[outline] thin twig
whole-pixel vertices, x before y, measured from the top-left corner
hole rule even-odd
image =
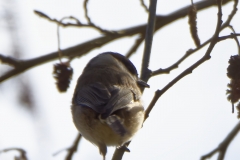
[[[65,158],[65,160],[71,160],[73,158],[73,154],[77,151],[78,145],[81,140],[82,137],[80,133],[79,133],[74,141],[73,145],[68,149],[68,153]]]
[[[186,52],[179,60],[170,66],[164,69],[161,68],[152,72],[152,76],[155,76],[161,74],[167,74],[174,69],[178,68],[179,65],[187,58],[191,55],[205,46],[211,42],[211,37],[210,39],[201,44],[200,46],[194,49],[190,49],[187,51]]]
[[[7,148],[9,149],[5,149],[1,151],[0,150],[0,154],[2,152],[17,151],[21,154],[19,156],[15,156],[15,160],[28,160],[26,153],[27,155],[27,153],[24,149],[20,148]]]
[[[155,28],[155,20],[156,12],[157,0],[151,0],[150,3],[149,12],[148,25],[146,30],[145,47],[143,57],[143,62],[141,75],[144,75],[140,77],[147,82],[146,79],[148,79],[147,76],[150,77],[148,69],[149,62],[151,51],[153,35]],[[112,160],[121,160],[125,151],[124,149],[121,149],[122,147],[120,149],[116,149],[112,158]],[[125,144],[127,146],[132,142],[127,142],[129,143]],[[143,92],[143,89],[142,90]]]
[[[61,22],[57,24],[57,33],[58,45],[58,49],[59,59],[62,64],[61,58],[62,58],[61,44],[59,43],[61,42],[60,35],[60,23],[64,23],[62,22],[67,19],[71,19],[75,20],[77,24],[80,24],[80,21],[76,18],[71,16],[69,17],[64,17],[58,22]]]
[[[218,0],[218,18],[216,27],[215,32],[212,38],[211,37],[211,42],[204,56],[195,63],[181,73],[164,87],[162,90],[158,90],[156,91],[154,96],[148,107],[145,112],[145,118],[146,120],[149,116],[149,114],[155,105],[155,104],[161,96],[163,94],[171,87],[175,84],[181,79],[187,75],[191,73],[196,68],[201,64],[211,58],[210,54],[212,51],[215,45],[218,41],[218,37],[220,30],[221,32],[222,16],[221,2],[222,1]]]
[[[114,31],[110,31],[103,29],[100,27],[95,25],[92,21],[89,15],[88,14],[88,10],[87,5],[89,1],[90,0],[84,0],[83,6],[84,10],[85,18],[87,19],[88,23],[88,25],[100,31],[101,33],[106,34],[114,34],[115,32]]]
[[[232,19],[236,13],[238,9],[237,8],[239,0],[238,2],[238,0],[234,0],[234,3],[232,11],[229,15],[228,18],[225,22],[226,23],[223,23],[221,27],[224,28],[225,28],[230,25],[230,23]]]
[[[205,155],[201,157],[201,160],[204,160],[211,157],[212,156],[217,152],[219,152],[218,160],[223,160],[224,158],[224,156],[229,145],[236,135],[239,133],[240,129],[240,122],[238,122],[236,126],[233,129],[221,143],[212,151]]]
[[[164,69],[161,68],[152,72],[152,76],[155,76],[161,74],[167,74],[174,69],[178,68],[179,65],[187,58],[191,55],[205,46],[212,41],[212,37],[210,38],[206,41],[196,48],[194,49],[190,49],[187,51],[186,52],[179,60],[170,66]],[[235,2],[233,6],[233,9],[225,23],[222,25],[220,29],[221,31],[227,27],[229,27],[231,21],[233,17],[236,13],[237,9],[238,0],[235,0]],[[198,9],[199,7],[199,5],[195,4]],[[240,46],[239,48],[239,53],[240,51]]]
[[[218,42],[228,39],[231,39],[229,38],[234,39],[238,36],[240,36],[240,34],[235,33],[237,34],[231,33],[230,35],[218,37]]]
[[[88,42],[83,43],[79,45],[68,48],[64,50],[62,50],[62,56],[68,58],[75,58],[80,57],[88,53],[92,49],[100,47],[113,40],[120,37],[119,35],[117,36],[109,36],[97,38]],[[27,60],[15,60],[17,65],[17,61],[21,62],[13,69],[12,69],[0,76],[0,83],[14,76],[31,68],[47,62],[58,58],[58,51],[57,51],[42,56]],[[0,61],[3,57],[3,59],[6,59],[5,56],[0,54]]]
[[[239,41],[237,37],[234,37],[234,39],[237,45],[238,49],[238,53],[240,56],[240,45]],[[232,27],[234,26],[229,25],[229,28],[234,32],[232,33],[236,34],[236,32],[234,28]]]
[[[210,38],[210,39],[201,44],[200,46],[194,49],[190,49],[187,51],[186,52],[180,59],[170,66],[164,69],[161,68],[152,72],[152,76],[156,76],[162,74],[168,74],[174,69],[178,68],[178,67],[184,60],[197,51],[201,49],[205,46],[211,42],[212,38]],[[218,42],[220,42],[220,41],[232,38],[236,39],[237,35],[238,36],[240,35],[236,33],[237,34],[226,35],[228,36],[222,36],[218,38]]]
[[[74,58],[79,57],[85,54],[94,49],[102,46],[110,42],[119,38],[122,38],[126,36],[131,36],[137,34],[145,34],[146,25],[143,25],[139,26],[133,27],[126,29],[117,31],[118,34],[106,35],[104,35],[100,37],[69,48],[62,50],[63,56],[63,57],[70,58]],[[58,58],[58,52],[54,52],[38,57],[28,60],[19,60],[9,57],[15,61],[15,62],[5,62],[5,64],[11,64],[16,62],[16,64],[17,64],[15,69],[10,70],[2,75],[0,78],[0,83],[20,73],[38,65],[54,60]],[[188,13],[189,6],[188,6],[166,16],[157,16],[156,19],[156,30],[157,30],[170,23],[180,18],[185,17]],[[210,0],[206,1],[202,1],[195,4],[199,10],[215,5],[215,0]],[[48,19],[54,21],[55,23],[59,23],[60,22],[54,19],[49,18],[47,18],[48,16],[41,12],[37,11],[34,12],[41,16]],[[0,61],[1,61],[7,57],[5,56],[0,54]],[[79,24],[70,24],[70,26],[79,26]],[[224,2],[225,4],[231,1],[232,0],[225,0]],[[61,26],[69,26],[62,23],[60,23]],[[19,65],[17,62],[21,62]]]
[[[192,38],[194,42],[197,47],[201,45],[199,44],[201,44],[200,39],[198,35],[197,20],[197,9],[195,5],[194,6],[193,1],[191,1],[191,5],[192,5],[190,9],[189,8],[188,21],[190,29],[190,31]]]
[[[58,23],[57,28],[57,33],[58,47],[59,60],[62,64],[61,57],[62,59],[62,53],[60,47],[61,46],[60,41],[60,30],[59,32],[60,28],[60,26]],[[61,24],[63,20],[67,18],[63,18],[60,20]]]
[[[85,16],[85,17],[87,20],[89,24],[92,24],[91,20],[88,14],[87,3],[90,1],[88,0],[84,0],[84,4],[83,2],[84,5],[83,5]]]
[[[145,38],[145,36],[141,35],[141,36],[137,38],[134,44],[131,48],[127,53],[125,56],[128,58],[130,58],[131,55],[135,52],[136,52],[136,51]]]
[[[140,0],[141,5],[147,13],[148,11],[149,13],[149,10],[145,3],[144,4],[144,0]]]
[[[72,146],[66,149],[61,149],[61,150],[56,152],[56,153],[53,154],[53,156],[55,156],[64,151],[67,150],[67,156],[66,154],[65,160],[71,160],[72,159],[75,152],[77,152],[79,142],[80,142],[82,137],[80,133],[79,133],[73,143]]]
[[[61,22],[61,20],[59,20],[52,18],[46,14],[40,11],[34,10],[34,13],[40,16],[41,17],[46,19],[52,22],[56,23],[61,26],[64,27],[70,27],[68,26],[75,27],[84,27],[93,28],[104,34],[115,34],[115,32],[113,31],[109,31],[101,28],[92,23],[88,24],[84,24],[80,22],[81,21],[76,18],[72,16],[69,16],[70,19],[72,19],[76,20],[77,23],[69,23],[71,22],[65,23]]]
[[[34,10],[34,13],[41,17],[46,19],[52,22],[54,22],[62,26],[63,27],[71,26],[80,27],[90,27],[89,25],[83,24],[76,18],[72,16],[68,16],[70,17],[68,18],[72,17],[71,18],[76,20],[77,23],[64,23],[60,21],[59,21],[56,19],[54,19],[50,17],[44,13],[40,11],[36,10]]]
[[[6,64],[10,66],[16,67],[20,65],[21,63],[21,61],[15,58],[9,56],[5,56],[2,54],[0,54],[0,62],[4,64]]]

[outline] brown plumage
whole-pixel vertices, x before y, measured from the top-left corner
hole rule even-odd
[[[138,85],[149,87],[145,82],[141,81],[138,77],[137,71],[134,65],[125,57],[120,54],[111,52],[106,52],[94,57],[87,65],[83,71],[82,75],[79,77],[72,101],[72,110],[73,120],[76,127],[82,135],[85,138],[98,147],[100,152],[104,159],[107,152],[107,146],[112,146],[121,147],[127,142],[131,140],[134,135],[142,126],[144,118],[144,109],[141,103],[141,92]]]

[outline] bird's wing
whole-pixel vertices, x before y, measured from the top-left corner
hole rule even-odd
[[[111,93],[109,92],[108,88],[103,85],[104,84],[98,83],[94,83],[87,86],[80,88],[77,93],[75,98],[75,102],[76,104],[86,106],[91,108],[97,112],[99,113],[103,113],[105,109],[104,108],[104,107],[107,103],[111,97]]]
[[[127,107],[127,105],[131,103],[135,100],[137,96],[135,94],[131,89],[126,87],[116,86],[107,87],[101,83],[94,83],[92,84],[84,87],[80,89],[79,90],[76,95],[75,99],[75,103],[80,105],[87,106],[91,108],[102,115],[101,117],[104,119],[109,116],[109,115],[115,111],[119,110],[119,109]]]
[[[112,88],[111,97],[106,106],[105,107],[105,112],[100,116],[104,119],[108,117],[109,115],[118,110],[129,106],[127,105],[131,103],[134,101],[135,96],[133,91],[129,88],[118,86],[113,86]]]

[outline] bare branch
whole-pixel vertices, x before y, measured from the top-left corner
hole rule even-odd
[[[12,57],[8,56],[3,56],[5,55],[0,54],[0,62],[5,63],[3,64],[7,64],[11,66],[16,67],[20,65],[21,61]]]
[[[79,45],[68,48],[64,50],[62,50],[62,56],[67,58],[80,57],[86,54],[91,50],[95,48],[100,47],[113,40],[121,36],[119,35],[115,35],[117,36],[108,36],[94,39],[89,42],[86,42]],[[2,82],[13,76],[14,76],[29,69],[36,66],[58,58],[58,51],[56,51],[42,56],[27,60],[19,60],[20,63],[13,69],[7,72],[0,77],[0,82]],[[3,58],[6,56],[0,55],[0,61],[3,56]]]
[[[140,0],[141,6],[146,10],[144,11],[149,12],[149,10],[145,3],[144,4],[144,0]]]
[[[218,160],[223,160],[227,149],[229,145],[234,138],[240,130],[240,122],[238,122],[236,126],[233,129],[227,136],[219,145],[219,146],[214,149],[214,150],[207,154],[201,157],[201,160],[205,160],[205,159],[209,158],[217,152],[219,152]]]
[[[85,16],[89,24],[92,24],[90,17],[88,15],[87,2],[88,4],[89,0],[84,0],[84,8],[83,6],[84,10]]]
[[[188,16],[189,20],[188,22],[190,27],[190,32],[195,44],[197,47],[200,46],[201,43],[200,42],[199,35],[198,37],[197,24],[197,9],[195,5],[194,5],[192,1],[192,7],[190,8]]]
[[[114,31],[108,31],[101,28],[92,23],[92,22],[88,24],[84,24],[80,22],[81,21],[76,18],[72,16],[62,18],[64,19],[68,18],[69,19],[73,19],[77,22],[76,23],[72,23],[68,22],[69,23],[63,23],[62,20],[58,20],[53,18],[51,18],[47,15],[44,13],[40,11],[34,10],[34,13],[40,16],[41,17],[46,19],[52,22],[56,23],[60,26],[65,27],[70,27],[68,26],[75,27],[86,27],[93,28],[97,30],[102,33],[107,34],[114,34]]]
[[[222,24],[222,28],[224,28],[230,25],[230,23],[232,19],[236,13],[238,9],[237,10],[238,0],[234,0],[234,3],[232,11],[228,17],[228,18],[224,24]]]
[[[66,149],[62,149],[59,151],[53,154],[53,156],[55,156],[63,151],[67,150],[67,156],[66,154],[65,160],[71,160],[72,159],[75,152],[77,152],[78,146],[79,142],[80,143],[82,136],[79,132],[78,134],[71,147],[70,147]]]
[[[150,76],[150,72],[148,68],[150,56],[151,55],[152,41],[155,28],[155,22],[156,12],[157,0],[151,0],[150,3],[149,12],[148,23],[146,31],[145,45],[142,62],[142,66],[141,79],[147,82]],[[121,160],[126,150],[122,147],[120,148],[115,150],[112,160]],[[125,144],[127,146],[132,142],[127,142],[129,143]],[[143,90],[144,86],[141,90],[143,92],[144,88]]]
[[[85,11],[85,15],[88,20],[88,24],[83,24],[78,20],[76,18],[76,24],[72,23],[63,23],[61,19],[60,21],[51,18],[45,14],[36,10],[35,13],[44,18],[63,26],[92,27],[98,30],[103,33],[107,33],[102,37],[98,38],[67,49],[63,50],[62,56],[70,58],[81,57],[81,56],[98,47],[100,47],[116,39],[137,34],[143,35],[137,39],[135,43],[130,50],[127,55],[131,55],[140,45],[144,38],[145,33],[146,25],[143,25],[130,28],[112,33],[113,32],[104,30],[92,23],[90,18],[88,15],[87,6],[88,0],[84,0]],[[223,29],[225,24],[229,24],[231,20],[236,12],[234,9],[227,20],[221,27],[222,21],[221,1],[218,0],[218,19],[217,26],[215,32],[211,39],[210,39],[203,44],[198,47],[194,50],[190,50],[179,60],[174,64],[165,70],[165,72],[170,72],[174,68],[175,68],[185,59],[191,54],[198,50],[207,44],[210,43],[209,47],[204,56],[195,63],[188,68],[174,79],[161,90],[157,90],[150,104],[145,113],[145,120],[147,119],[153,107],[162,94],[163,94],[171,87],[181,79],[190,73],[196,68],[200,65],[207,60],[211,58],[210,54],[216,44],[220,41],[230,38],[235,38],[240,34],[234,34],[226,36],[219,37],[219,32]],[[0,82],[1,82],[28,69],[54,59],[58,58],[58,52],[54,52],[43,56],[28,60],[20,60],[5,56],[0,54],[0,60],[4,63],[8,64],[15,67],[15,68],[6,73],[0,77]],[[150,32],[146,34],[146,41],[145,52],[143,60],[144,63],[142,73],[142,77],[146,82],[151,76],[148,67],[149,63],[149,59],[151,51],[151,44],[152,38],[154,31],[154,24],[152,24],[152,29],[149,30]],[[156,30],[174,21],[179,18],[186,16],[189,6],[166,16],[158,16],[156,20]],[[78,144],[82,136],[79,134],[74,142],[72,146],[69,150],[66,160],[71,160],[73,155],[77,150]],[[201,9],[214,5],[215,0],[209,0],[197,3],[199,9]],[[234,134],[226,144],[226,148],[222,147],[219,156],[220,157],[224,158],[225,152],[229,144],[237,132],[234,132]],[[124,151],[122,150],[116,150],[113,159],[122,159]],[[153,72],[153,76],[164,72],[163,70]],[[211,155],[215,153],[220,147],[212,151]],[[235,10],[237,5],[238,1],[239,0],[235,0]],[[9,149],[10,150],[18,150],[17,148]],[[230,2],[230,0],[226,0],[224,3]],[[26,153],[23,149],[22,155]],[[116,152],[117,158],[114,158]],[[238,127],[237,130],[238,132],[240,127]],[[150,21],[154,23],[154,20]],[[239,47],[239,41],[238,44]]]
[[[240,45],[239,41],[237,37],[234,37],[234,39],[238,47],[238,53],[240,56]],[[233,27],[234,26],[229,25],[229,28],[234,32],[232,33],[236,34],[236,32]]]
[[[139,35],[141,36],[137,38],[134,44],[125,56],[128,58],[135,52],[136,52],[136,51],[145,38],[145,36],[143,35]]]
[[[152,72],[152,76],[155,76],[161,74],[167,74],[174,69],[178,68],[179,65],[187,58],[191,55],[205,46],[212,41],[210,40],[212,39],[210,39],[206,41],[198,47],[194,49],[190,49],[187,51],[186,52],[179,60],[170,66],[164,69],[161,68],[157,70]]]
[[[232,33],[231,34],[226,36],[222,36],[218,38],[218,42],[231,38],[232,39],[234,39],[238,36],[240,36],[240,34],[236,34]]]
[[[0,154],[2,152],[17,151],[21,154],[19,156],[15,156],[15,160],[28,160],[27,156],[26,155],[26,151],[24,149],[20,148],[7,148],[9,149],[5,149],[1,151],[0,150]]]
[[[90,51],[94,49],[102,46],[110,42],[119,38],[122,38],[126,36],[131,36],[137,34],[145,34],[145,31],[146,25],[142,25],[140,26],[133,27],[126,29],[117,31],[116,34],[108,34],[103,36],[72,47],[62,50],[63,56],[64,57],[68,58],[81,57],[81,56],[86,54]],[[7,72],[0,77],[0,83],[7,79],[20,73],[26,70],[46,62],[51,61],[58,58],[58,52],[53,52],[43,56],[37,57],[33,59],[27,60],[21,60],[21,65],[18,65],[18,68],[16,68]],[[173,13],[166,16],[157,16],[156,19],[156,30],[157,30],[170,23],[174,21],[187,15],[188,14],[188,10],[190,6],[181,9]],[[210,0],[206,1],[202,1],[195,4],[199,10],[215,5],[215,0]],[[43,13],[36,11],[42,16],[48,17]],[[225,0],[224,2],[225,4],[231,1],[232,0]],[[78,24],[70,24],[70,26],[78,26]],[[1,55],[0,60],[4,59],[5,56]],[[66,23],[66,25],[60,23],[61,26],[68,26]],[[53,19],[54,22],[59,23],[59,21]]]
[[[191,55],[205,46],[212,41],[212,38],[209,39],[202,44],[196,48],[194,49],[190,49],[187,51],[186,52],[179,60],[170,66],[164,69],[161,68],[157,70],[152,72],[152,76],[155,76],[161,74],[167,74],[174,69],[178,68],[179,65],[187,58]],[[231,26],[230,25],[230,23],[237,10],[237,7],[236,9],[238,2],[238,0],[235,0],[235,2],[233,6],[233,10],[229,16],[229,17],[226,22],[222,25],[220,29],[221,31],[227,27]],[[239,55],[240,53],[240,46],[239,48]],[[218,41],[221,41],[221,39],[218,39]],[[232,38],[230,37],[225,37],[228,38]],[[197,6],[196,6],[197,8],[199,7]],[[233,34],[232,36],[234,36]],[[224,40],[223,38],[222,40]],[[236,39],[236,36],[235,37]]]
[[[55,20],[50,18],[49,16],[44,13],[40,11],[34,10],[34,13],[43,18],[45,18],[49,20],[50,21],[55,21]]]
[[[67,17],[70,18],[74,18],[72,19],[76,20],[77,23],[62,23],[62,22],[57,20],[57,19],[50,18],[49,16],[44,13],[40,11],[34,10],[34,13],[40,16],[41,17],[46,19],[52,22],[54,22],[58,24],[59,25],[63,26],[64,27],[70,26],[81,27],[85,27],[83,26],[88,27],[90,26],[86,25],[85,25],[81,23],[78,19],[72,16]],[[66,16],[65,18],[67,18]]]
[[[144,51],[142,61],[141,79],[146,82],[147,82],[151,75],[151,71],[148,68],[150,59],[152,44],[153,35],[155,30],[155,25],[156,9],[157,1],[155,0],[151,0],[150,3],[149,12],[148,25],[146,30],[145,43]],[[143,92],[143,87],[142,90]]]
[[[179,60],[170,66],[164,69],[161,68],[152,72],[152,76],[155,76],[161,74],[168,74],[174,69],[178,68],[179,65],[187,58],[191,55],[205,46],[211,42],[212,38],[210,38],[210,39],[206,41],[198,47],[194,49],[190,49],[187,51],[186,52]],[[226,36],[222,36],[218,38],[218,42],[231,38],[237,39],[235,38],[238,36],[240,36],[240,35],[236,33],[237,34],[231,34]]]
[[[88,14],[88,10],[87,5],[89,1],[90,0],[84,0],[84,5],[83,9],[84,7],[85,16],[88,22],[89,26],[90,26],[98,30],[104,34],[113,34],[114,32],[115,31],[110,31],[103,29],[100,27],[95,25],[92,21]]]
[[[79,133],[76,138],[72,146],[68,149],[68,153],[65,158],[65,160],[71,160],[73,158],[73,154],[77,151],[78,145],[82,137],[80,133]]]
[[[211,58],[210,54],[212,51],[215,45],[216,45],[218,41],[218,37],[220,30],[221,32],[222,16],[222,11],[221,6],[222,6],[221,2],[223,2],[219,0],[217,1],[218,7],[218,18],[216,27],[215,32],[212,38],[211,37],[211,42],[204,56],[195,63],[185,70],[170,82],[161,90],[157,90],[153,98],[145,112],[145,118],[146,120],[149,116],[149,114],[157,101],[161,96],[163,94],[171,87],[181,79],[187,75],[191,73],[196,68],[201,64],[207,60]]]

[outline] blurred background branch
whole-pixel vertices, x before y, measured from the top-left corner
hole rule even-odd
[[[114,40],[128,36],[132,36],[136,34],[138,34],[145,35],[145,31],[146,25],[140,25],[142,26],[137,26],[113,32],[116,34],[108,34],[103,36],[80,44],[66,49],[62,49],[63,57],[69,58],[73,58],[80,57],[86,54],[90,51],[94,49],[102,46]],[[10,78],[31,68],[50,61],[54,60],[58,58],[58,51],[50,53],[49,53],[43,56],[42,56],[27,60],[22,60],[20,61],[23,62],[13,69],[7,72],[0,76],[0,83]],[[156,29],[155,31],[170,23],[175,21],[178,19],[188,15],[188,11],[191,6],[189,6],[181,9],[168,15],[162,16],[156,16]],[[211,6],[215,6],[215,0],[209,0],[207,1],[201,1],[195,4],[199,11],[200,10],[205,9]],[[36,13],[42,17],[57,23],[63,26],[77,26],[81,27],[83,25],[74,24],[70,23],[64,24],[59,22],[58,20],[49,18],[46,14],[39,11],[35,11],[35,14]],[[7,58],[12,61],[6,61],[6,57],[2,54],[0,54],[0,60],[6,64],[18,63],[16,62],[21,60],[18,59],[15,59],[11,57]],[[226,0],[222,2],[225,4],[231,1],[232,0]]]
[[[87,28],[96,30],[100,35],[90,40],[85,41],[74,46],[61,50],[63,58],[67,58],[69,60],[82,57],[91,51],[119,39],[132,36],[136,36],[132,45],[126,53],[126,57],[130,58],[139,48],[145,39],[145,47],[142,62],[142,67],[141,78],[147,82],[152,77],[162,74],[167,74],[178,67],[183,62],[192,55],[206,46],[207,49],[200,58],[185,69],[162,88],[157,90],[146,110],[145,121],[161,96],[184,77],[189,74],[200,65],[211,58],[211,54],[216,44],[230,38],[234,39],[240,53],[240,47],[238,39],[239,34],[231,24],[232,20],[237,12],[238,0],[235,0],[230,14],[225,22],[222,22],[222,6],[229,3],[234,1],[232,0],[217,1],[215,0],[201,1],[179,9],[167,15],[155,15],[157,0],[152,0],[156,5],[150,5],[149,9],[143,0],[140,0],[141,5],[150,16],[148,24],[132,26],[130,26],[124,29],[114,30],[108,30],[95,24],[89,14],[89,0],[84,0],[83,3],[84,15],[87,22],[83,23],[85,21],[73,16],[66,17],[75,22],[55,18],[39,10],[35,10],[34,13],[40,17],[60,26],[64,27]],[[153,35],[162,28],[188,15],[190,19],[189,21],[191,30],[196,47],[187,51],[177,60],[168,67],[151,70],[149,69],[151,54],[150,56],[151,51]],[[11,67],[0,74],[0,83],[13,79],[13,77],[39,65],[58,59],[59,55],[58,51],[53,52],[30,59],[24,59],[20,51],[22,52],[16,41],[14,39],[18,35],[12,35],[14,43],[12,44],[13,54],[9,55],[2,53],[0,55],[0,59],[1,63]],[[197,13],[205,9],[217,5],[218,9],[218,14],[216,28],[214,34],[210,35],[208,39],[201,43],[197,32]],[[17,90],[20,92],[19,97],[20,101],[26,103],[29,108],[34,107],[34,99],[28,77],[22,76],[15,79],[23,87]],[[238,123],[236,127],[232,130],[226,138],[218,147],[208,154],[202,157],[203,160],[210,157],[217,152],[219,152],[219,159],[223,159],[226,151],[231,141],[237,134],[240,128]],[[80,140],[82,135],[78,134],[72,145],[67,151],[66,160],[71,160],[77,151]],[[118,160],[122,159],[125,150],[116,149],[112,160]],[[2,152],[6,152],[12,150],[16,150],[21,153],[20,160],[27,160],[26,154],[25,150],[15,148],[3,150]],[[233,33],[219,36],[220,32],[229,27]],[[15,34],[14,30],[17,29],[12,26],[18,26],[15,24],[9,27],[10,33]],[[16,21],[9,14],[5,21]],[[190,9],[192,12],[188,13]]]

